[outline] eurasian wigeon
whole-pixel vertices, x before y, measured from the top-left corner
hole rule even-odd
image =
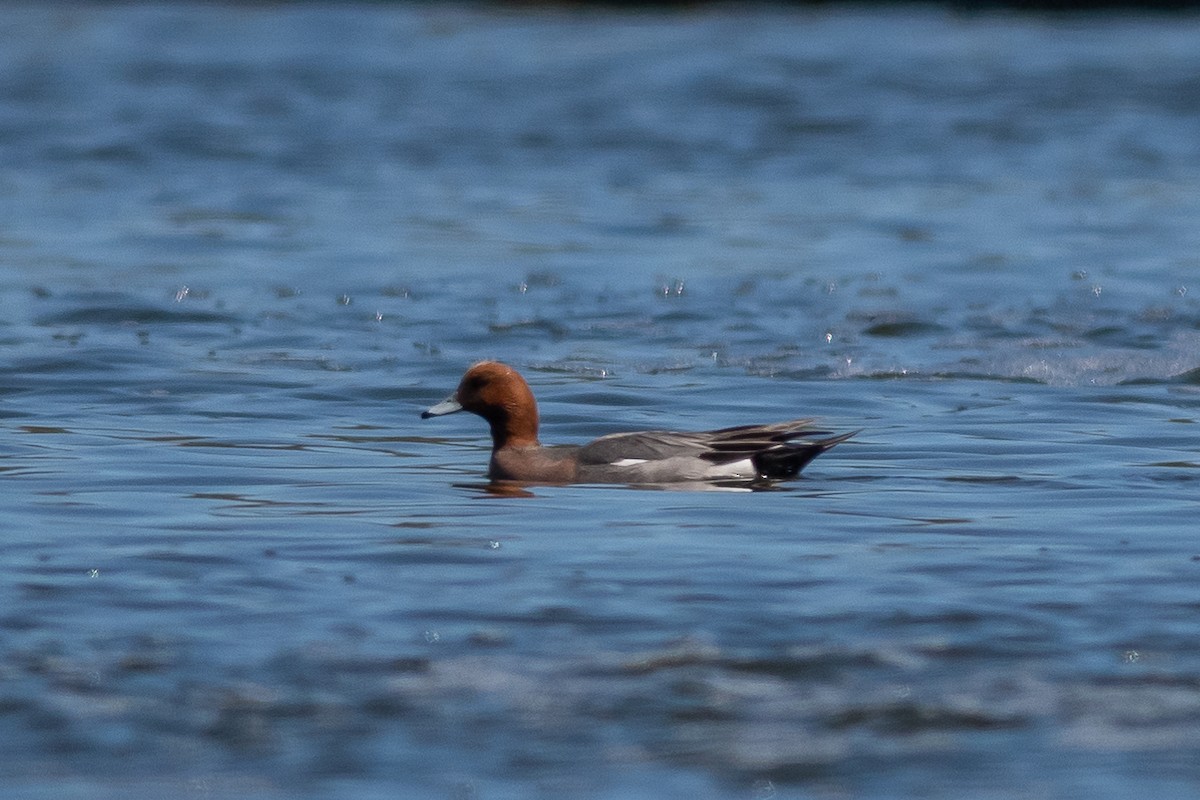
[[[605,435],[585,445],[543,446],[538,441],[538,409],[533,393],[521,375],[509,366],[490,360],[470,366],[453,395],[422,413],[423,419],[467,410],[484,418],[490,426],[493,444],[488,474],[491,479],[537,483],[574,483],[670,484],[683,482],[781,480],[795,477],[808,462],[854,433],[835,436],[812,428],[810,418],[763,425],[746,425],[705,432],[648,431]]]

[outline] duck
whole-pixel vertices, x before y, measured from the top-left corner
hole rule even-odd
[[[490,426],[492,449],[487,475],[491,480],[545,484],[597,483],[602,484],[665,484],[719,481],[771,482],[795,478],[808,463],[834,446],[854,436],[858,431],[837,435],[815,428],[811,417],[768,424],[751,424],[699,432],[652,430],[604,435],[586,444],[545,446],[540,443],[538,406],[528,383],[512,366],[496,361],[481,361],[469,367],[452,395],[420,413],[423,420],[465,411],[481,416]]]

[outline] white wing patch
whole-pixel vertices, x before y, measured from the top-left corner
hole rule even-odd
[[[647,459],[625,458],[611,463],[611,466],[620,467],[627,467],[639,465],[647,462]]]

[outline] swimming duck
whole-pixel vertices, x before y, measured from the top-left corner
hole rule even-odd
[[[510,366],[496,361],[482,361],[470,367],[451,396],[421,413],[423,419],[469,410],[489,423],[493,444],[488,474],[493,480],[559,484],[572,483],[664,484],[681,482],[783,480],[796,477],[811,460],[855,434],[834,435],[812,428],[813,419],[799,419],[763,425],[745,425],[702,432],[682,432],[659,430],[610,434],[583,445],[542,446],[538,439],[539,420],[536,399],[524,378]]]

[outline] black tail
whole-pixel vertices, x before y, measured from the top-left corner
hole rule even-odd
[[[834,446],[854,436],[859,430],[820,440],[797,443],[793,442],[763,451],[755,455],[752,460],[760,476],[767,479],[782,480],[793,478],[798,475],[805,466],[815,458]]]

